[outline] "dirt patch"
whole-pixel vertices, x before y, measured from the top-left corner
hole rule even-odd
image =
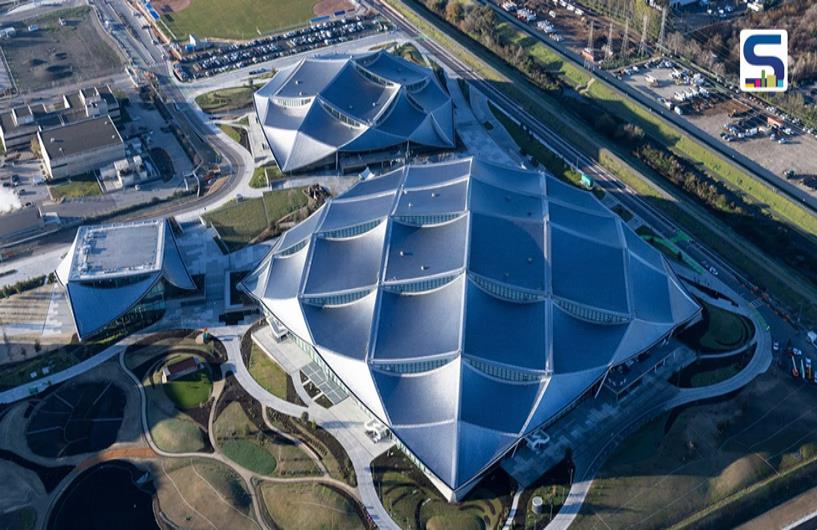
[[[348,10],[354,10],[354,4],[348,0],[322,0],[313,7],[313,13],[317,16],[327,16],[339,11]]]
[[[192,0],[154,0],[151,4],[157,12],[163,15],[165,14],[176,13],[181,11],[190,6]]]

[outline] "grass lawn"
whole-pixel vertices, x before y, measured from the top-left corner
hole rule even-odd
[[[570,167],[558,156],[521,127],[493,105],[489,103],[493,113],[510,135],[523,153],[531,156],[540,164],[544,165],[547,170],[557,177],[572,184],[581,186],[581,174]]]
[[[277,463],[275,458],[267,450],[254,440],[244,439],[231,439],[225,440],[220,443],[222,451],[228,458],[240,465],[252,471],[262,475],[272,475],[276,468]]]
[[[49,190],[52,196],[55,201],[64,198],[79,198],[83,197],[101,195],[102,193],[95,177],[78,177],[73,179],[57,183],[49,186]]]
[[[170,28],[179,40],[186,39],[190,33],[203,37],[244,40],[254,38],[267,33],[305,24],[313,15],[312,9],[316,2],[299,0],[196,0],[184,9],[171,14],[163,15],[162,19]]]
[[[256,167],[250,182],[250,186],[253,188],[268,188],[268,180],[273,181],[282,178],[283,176],[277,164],[273,163],[268,165]]]
[[[261,486],[262,498],[267,511],[277,527],[288,529],[310,530],[339,529],[361,529],[365,527],[358,514],[354,502],[336,490],[318,483],[266,483]]]
[[[696,349],[708,352],[722,352],[734,350],[746,344],[751,338],[753,334],[752,323],[742,316],[701,301],[703,309],[703,320],[684,333],[682,337],[687,344]]]
[[[304,192],[304,188],[295,188],[293,189],[277,190],[265,192],[263,198],[267,217],[271,225],[275,223],[285,216],[303,207],[307,206],[308,198]]]
[[[206,222],[216,228],[222,240],[231,252],[244,247],[267,228],[268,224],[262,198],[251,198],[236,202],[232,201],[209,213],[202,215]]]
[[[212,383],[208,369],[201,369],[196,372],[186,375],[173,381],[169,381],[163,385],[163,387],[167,395],[176,406],[182,410],[196,407],[204,403],[209,399],[212,389]]]
[[[274,361],[253,342],[248,369],[252,377],[266,390],[272,394],[284,400],[288,400],[287,385],[290,378],[288,374]]]
[[[206,438],[206,434],[193,419],[179,410],[163,389],[158,387],[160,382],[155,385],[148,383],[144,387],[146,397],[147,419],[152,438],[159,448],[168,452],[177,453],[195,452],[206,449],[209,444]]]
[[[229,112],[246,108],[252,106],[252,97],[257,88],[246,86],[239,86],[219,89],[199,95],[194,100],[204,112],[213,113],[218,113]]]
[[[231,253],[247,245],[269,228],[274,227],[281,218],[308,204],[308,198],[304,192],[304,188],[294,188],[285,190],[276,190],[265,192],[262,198],[250,198],[239,201],[232,201],[203,216],[206,222],[215,228]]]

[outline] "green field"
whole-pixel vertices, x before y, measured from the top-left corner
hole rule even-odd
[[[209,444],[206,438],[206,434],[192,418],[177,409],[164,390],[158,386],[160,382],[154,384],[146,381],[144,389],[146,398],[147,420],[151,436],[158,447],[165,451],[175,453],[195,452],[206,449]]]
[[[253,86],[239,86],[219,89],[196,96],[195,101],[204,112],[213,113],[222,113],[235,111],[251,107],[256,88]]]
[[[239,201],[232,201],[209,213],[202,216],[207,223],[215,228],[230,252],[240,249],[253,241],[269,229],[274,228],[279,220],[286,215],[308,205],[308,198],[304,192],[306,188],[294,188],[293,189],[266,191],[262,198],[250,198]]]
[[[272,32],[305,24],[314,16],[312,9],[316,2],[300,0],[196,0],[179,12],[163,15],[162,19],[180,41],[185,39],[192,33],[198,36],[224,39],[247,40]]]
[[[218,127],[231,139],[235,142],[240,144],[242,136],[240,130],[236,127],[224,124],[219,124]]]
[[[85,177],[81,178],[76,178],[48,186],[53,200],[57,201],[63,198],[77,198],[100,195],[102,194],[97,180],[93,177]]]
[[[208,369],[201,369],[194,373],[188,374],[177,379],[164,384],[163,387],[167,395],[179,409],[188,409],[196,407],[204,403],[209,399],[212,389],[212,383]]]
[[[277,527],[287,529],[296,529],[300,530],[361,529],[365,528],[355,507],[354,502],[336,490],[318,483],[304,483],[282,484],[266,483],[261,486],[262,498],[267,511]]]

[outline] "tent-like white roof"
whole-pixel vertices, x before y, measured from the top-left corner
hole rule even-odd
[[[255,94],[255,106],[267,140],[280,167],[285,171],[297,170],[319,162],[339,151],[354,153],[385,149],[410,142],[427,147],[450,148],[455,146],[452,102],[450,96],[432,71],[384,51],[356,55],[327,55],[308,58],[278,71],[268,83]]]
[[[161,279],[181,289],[192,290],[196,287],[185,265],[169,223],[165,218],[109,225],[82,226],[78,230],[71,248],[57,268],[56,275],[59,281],[65,288],[79,338],[83,339],[93,335],[134,307]]]
[[[608,369],[646,351],[697,314],[700,308],[681,286],[664,259],[592,195],[543,174],[484,163],[470,158],[436,164],[408,166],[360,182],[282,236],[263,262],[243,283],[243,288],[294,333],[312,345],[347,386],[438,477],[454,491],[469,483],[528,433],[556,416],[603,376]]]

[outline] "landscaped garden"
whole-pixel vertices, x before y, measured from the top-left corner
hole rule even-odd
[[[219,402],[213,428],[213,436],[224,455],[239,465],[261,475],[279,477],[295,477],[320,475],[321,471],[312,456],[295,441],[269,428],[263,421],[263,410],[258,402],[247,396],[234,380],[230,379],[229,390]]]
[[[511,497],[515,488],[512,479],[501,470],[494,471],[483,479],[460,503],[449,503],[444,499],[416,466],[399,450],[392,448],[371,463],[375,487],[384,506],[397,524],[404,530],[498,530],[502,528],[510,509]]]
[[[256,344],[253,341],[249,354],[248,369],[251,375],[265,390],[278,397],[287,401],[298,404],[303,404],[297,395],[291,377],[272,359]]]
[[[253,95],[256,89],[254,86],[239,86],[237,87],[223,88],[202,94],[196,97],[195,101],[204,112],[213,113],[220,113],[233,112],[251,107]]]
[[[249,244],[280,233],[278,226],[280,221],[291,214],[293,222],[305,218],[308,214],[310,201],[305,188],[266,191],[261,198],[246,198],[230,202],[203,216],[204,220],[217,231],[227,250],[233,252]]]
[[[272,181],[273,181],[283,178],[283,175],[275,162],[267,165],[256,167],[251,178],[250,186],[257,189],[269,187]]]
[[[265,507],[270,517],[277,527],[285,529],[311,530],[346,529],[352,530],[366,528],[357,507],[356,503],[339,490],[320,483],[296,483],[288,484],[264,483],[260,488]]]
[[[711,353],[729,352],[747,345],[754,335],[754,328],[752,322],[744,316],[731,312],[703,301],[699,300],[703,308],[701,321],[682,334],[681,339],[696,351]]]
[[[126,365],[143,384],[145,393],[147,418],[151,436],[158,447],[169,452],[211,451],[207,433],[212,387],[211,373],[219,373],[216,365],[227,358],[221,344],[215,340],[203,341],[200,332],[189,330],[173,330],[152,335],[128,348],[125,355]],[[163,382],[162,369],[169,362],[178,361],[191,356],[198,358],[204,367],[175,381]]]
[[[189,409],[200,406],[208,400],[212,391],[212,381],[209,372],[206,368],[202,368],[192,373],[187,374],[166,382],[163,387],[167,395],[179,409]],[[179,359],[169,359],[169,362],[179,362]]]

